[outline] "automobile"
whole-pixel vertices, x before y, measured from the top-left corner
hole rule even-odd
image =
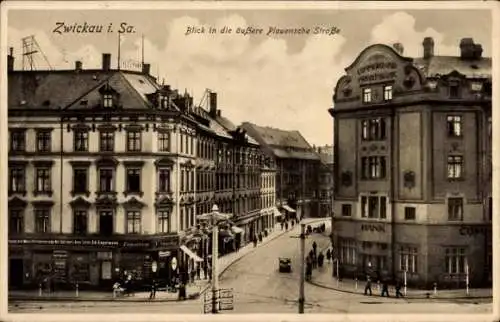
[[[282,257],[283,258],[279,258],[279,273],[286,272],[290,273],[291,271],[291,260],[290,258],[286,258]]]

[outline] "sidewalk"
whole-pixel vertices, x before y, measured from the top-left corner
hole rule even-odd
[[[313,269],[312,280],[307,282],[316,286],[342,292],[363,295],[364,293],[365,281],[357,281],[350,279],[343,279],[339,282],[336,277],[331,276],[335,265],[332,261],[325,261],[325,262],[322,268]],[[440,290],[438,289],[436,294],[431,290],[407,289],[406,299],[480,299],[488,299],[492,298],[492,288],[488,289],[469,289],[469,293],[467,296],[465,289],[445,290]],[[372,296],[377,297],[381,297],[381,288],[382,286],[376,283],[372,283]],[[389,286],[389,293],[391,297],[395,297],[395,291],[394,286]],[[400,290],[404,295],[404,288]]]
[[[149,300],[149,292],[138,292],[131,296],[121,296],[113,299],[112,292],[86,291],[81,291],[76,294],[76,291],[59,291],[51,293],[44,292],[40,295],[38,290],[9,290],[9,300],[14,301],[95,301],[118,301],[147,302],[151,301],[156,302],[163,302],[178,301],[178,293],[170,293],[163,291],[157,291],[155,300]],[[219,268],[219,275],[222,275],[231,265],[239,260],[259,247],[266,244],[284,234],[292,230],[282,231],[278,223],[266,238],[255,247],[250,243],[244,246],[237,252],[230,253],[219,258],[218,266]],[[196,280],[194,284],[189,284],[186,288],[186,293],[189,299],[196,299],[208,289],[210,288],[210,284],[209,280],[202,279]],[[313,219],[306,219],[303,221],[307,223],[319,220],[323,220],[326,218],[315,218]],[[299,226],[295,225],[294,230]]]

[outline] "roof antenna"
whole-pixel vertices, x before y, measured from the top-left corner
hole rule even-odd
[[[142,34],[142,48],[141,61],[143,67],[144,65],[144,34]]]
[[[120,70],[120,64],[121,62],[120,63],[121,56],[120,58],[121,50],[121,34],[119,31],[118,36],[118,47],[117,64],[117,70]]]

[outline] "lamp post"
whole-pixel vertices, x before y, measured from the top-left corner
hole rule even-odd
[[[218,222],[224,220],[228,220],[231,216],[227,214],[223,214],[219,213],[219,208],[215,203],[212,208],[212,212],[207,214],[203,214],[198,217],[198,219],[203,220],[209,220],[212,226],[212,294],[212,313],[214,314],[218,312],[217,303],[218,298],[217,294],[218,290],[218,271],[217,267],[218,257]]]
[[[300,245],[300,278],[299,297],[298,302],[299,300],[299,314],[303,314],[304,312],[305,297],[304,292],[305,267],[305,224],[303,223],[301,224]]]

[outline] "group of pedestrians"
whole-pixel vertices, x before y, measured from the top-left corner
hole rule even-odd
[[[296,218],[292,218],[288,220],[282,220],[280,224],[281,226],[281,230],[288,230],[289,228],[293,229],[295,224],[298,224],[298,219]]]
[[[368,274],[364,291],[364,295],[372,295],[372,281],[370,276]],[[389,290],[389,284],[388,282],[385,278],[382,282],[382,286],[381,295],[383,297],[385,296],[390,297]],[[395,294],[396,298],[403,297],[405,296],[401,293],[401,283],[398,281],[396,281],[395,286]]]
[[[311,280],[312,274],[312,270],[316,268],[320,268],[323,267],[325,257],[323,253],[320,250],[318,254],[317,243],[313,241],[312,248],[306,258],[306,280]]]

